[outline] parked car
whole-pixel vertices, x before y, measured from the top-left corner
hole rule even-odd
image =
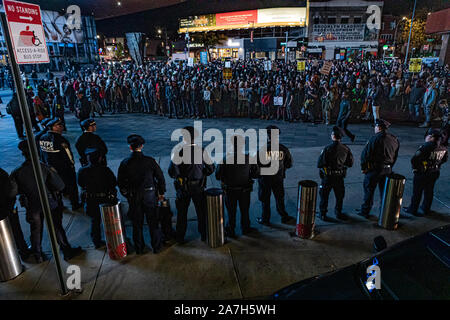
[[[274,293],[271,298],[278,300],[292,299],[297,300],[335,300],[389,300],[422,299],[426,300],[435,299],[450,299],[450,224],[406,240],[387,248],[385,240],[381,236],[374,239],[374,246],[377,252],[373,257],[342,269],[313,277],[288,286]],[[381,283],[381,289],[373,289],[372,282],[367,281],[368,277],[367,270],[374,262],[378,264]]]

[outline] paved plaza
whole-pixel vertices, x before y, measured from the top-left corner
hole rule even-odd
[[[432,209],[436,212],[425,218],[419,218],[405,214],[401,216],[399,230],[389,231],[377,227],[375,218],[369,221],[355,214],[355,209],[360,207],[363,198],[362,189],[363,178],[359,166],[361,152],[367,140],[373,133],[373,128],[368,124],[352,124],[348,127],[357,137],[353,144],[347,137],[342,141],[350,147],[355,159],[355,166],[347,172],[344,211],[351,217],[347,222],[329,223],[316,220],[318,233],[313,240],[304,240],[290,236],[295,226],[282,224],[275,208],[275,202],[272,197],[272,227],[258,225],[255,220],[261,213],[261,205],[257,198],[256,183],[252,195],[250,216],[253,227],[258,228],[259,233],[241,237],[238,223],[238,238],[230,240],[222,247],[213,250],[200,240],[193,205],[189,212],[187,243],[182,245],[175,244],[157,255],[150,253],[143,255],[132,254],[120,261],[112,261],[104,250],[96,250],[92,245],[89,234],[90,218],[81,213],[66,211],[63,222],[72,246],[82,246],[86,252],[69,262],[81,267],[83,292],[74,299],[243,299],[262,298],[287,285],[318,274],[338,269],[372,256],[372,238],[382,234],[390,245],[434,228],[450,223],[450,175],[449,164],[444,164],[437,185]],[[173,210],[175,193],[172,180],[167,173],[170,157],[170,151],[175,144],[170,139],[173,130],[188,125],[193,125],[193,120],[187,119],[178,120],[143,114],[108,114],[100,118],[96,118],[99,135],[105,140],[109,149],[107,157],[109,166],[116,174],[120,161],[130,153],[125,138],[132,133],[141,134],[147,142],[143,151],[158,161],[166,176],[167,194]],[[299,181],[308,179],[320,182],[316,165],[321,149],[330,142],[331,126],[240,118],[203,120],[203,129],[217,128],[224,132],[228,128],[236,129],[263,128],[272,123],[280,127],[281,133],[280,142],[290,148],[294,161],[294,167],[288,170],[285,182],[286,192],[286,207],[290,215],[296,216],[297,186]],[[58,284],[53,260],[38,264],[25,264],[26,271],[14,280],[0,284],[0,299],[58,299]],[[409,204],[412,190],[412,176],[410,158],[423,141],[424,130],[407,125],[394,123],[390,130],[400,140],[400,152],[394,171],[407,177],[403,201],[404,206]],[[0,167],[10,172],[24,160],[17,148],[18,140],[10,115],[0,120]],[[65,135],[71,143],[73,152],[75,140],[81,132],[76,118],[66,113],[68,131]],[[25,221],[24,209],[19,212],[26,240],[29,236],[29,226]],[[372,214],[378,216],[380,203],[377,191]],[[208,178],[208,187],[221,187],[213,175]],[[51,254],[46,230],[44,236],[44,252]],[[0,94],[5,103],[10,99],[10,93],[3,90]],[[329,214],[333,212],[334,196],[330,195]],[[131,222],[126,221],[127,233],[131,239]],[[148,230],[144,229],[146,239],[149,244]],[[64,271],[70,263],[63,261]],[[5,113],[4,103],[0,110]],[[126,209],[126,200],[121,198]]]

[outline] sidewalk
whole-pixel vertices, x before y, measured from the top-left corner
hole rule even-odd
[[[311,241],[290,236],[295,227],[281,224],[272,198],[272,227],[261,226],[255,222],[261,211],[261,205],[257,198],[257,183],[252,194],[250,212],[252,226],[259,229],[258,233],[229,241],[225,246],[213,250],[200,240],[193,205],[189,209],[188,221],[187,244],[171,246],[158,255],[150,253],[139,256],[133,253],[121,261],[112,261],[104,250],[95,250],[89,236],[90,218],[83,214],[66,211],[63,222],[71,244],[75,246],[81,245],[85,249],[85,253],[69,262],[81,267],[83,293],[74,299],[248,299],[264,297],[283,287],[306,278],[352,264],[371,256],[373,238],[379,235],[384,236],[389,246],[413,236],[450,222],[450,172],[448,163],[444,165],[436,187],[433,209],[436,213],[426,218],[417,218],[409,215],[401,216],[399,229],[395,232],[378,228],[375,219],[369,221],[353,213],[362,203],[362,185],[363,177],[359,169],[360,154],[367,140],[373,133],[373,128],[367,124],[350,124],[349,129],[358,137],[354,143],[344,140],[352,150],[355,160],[355,166],[347,172],[344,211],[350,215],[349,221],[338,223],[325,223],[316,219],[317,236]],[[121,114],[96,118],[99,135],[105,140],[108,146],[108,166],[116,173],[121,160],[129,154],[126,138],[130,133],[142,134],[147,142],[144,149],[145,154],[153,156],[160,164],[166,178],[167,193],[176,221],[175,192],[172,181],[167,174],[171,149],[176,142],[169,141],[173,129],[192,124],[192,120],[170,120],[156,116],[136,114]],[[331,126],[242,119],[211,119],[203,122],[203,130],[210,128],[263,128],[270,124],[275,124],[281,128],[281,142],[291,149],[294,160],[294,167],[288,170],[285,182],[287,212],[296,217],[298,180],[310,179],[319,182],[316,162],[323,146],[329,143]],[[59,299],[54,260],[38,265],[26,264],[27,270],[14,280],[0,284],[0,299]],[[414,127],[393,125],[390,131],[399,137],[401,146],[395,171],[406,176],[407,180],[403,200],[404,206],[409,204],[412,191],[412,174],[409,160],[423,140],[423,130]],[[23,160],[17,150],[17,141],[11,119],[6,118],[0,127],[0,141],[2,148],[0,166],[9,172]],[[80,133],[79,125],[73,115],[67,114],[68,132],[66,136],[73,146],[76,138]],[[208,187],[220,187],[219,182],[212,175],[208,179]],[[378,215],[380,203],[377,192],[372,214]],[[51,254],[46,230],[44,233],[44,249],[47,254]],[[21,209],[20,216],[24,233],[30,235]],[[330,195],[329,211],[331,216],[335,201],[334,196]],[[126,221],[126,233],[131,238],[131,223]],[[149,243],[148,229],[144,228],[145,240]],[[63,271],[70,264],[63,261]],[[239,221],[236,232],[240,235]],[[122,199],[126,210],[126,200]]]

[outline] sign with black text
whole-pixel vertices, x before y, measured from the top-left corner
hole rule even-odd
[[[8,27],[13,47],[15,57],[18,64],[26,64],[49,63],[49,57],[44,34],[42,23],[40,7],[38,5],[15,1],[5,0],[3,2],[8,23]]]

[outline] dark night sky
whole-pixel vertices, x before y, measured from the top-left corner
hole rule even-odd
[[[178,27],[178,18],[185,17],[191,15],[255,9],[260,8],[266,8],[286,6],[285,7],[306,5],[306,1],[292,0],[187,0],[186,2],[176,5],[168,7],[151,10],[113,19],[106,19],[97,21],[97,28],[99,32],[109,36],[123,36],[123,32],[130,32],[137,31],[147,33],[154,32],[156,26],[164,25],[170,30],[176,31]],[[412,12],[414,0],[385,0],[384,12],[399,15],[407,15]],[[450,6],[450,0],[418,0],[418,8],[427,6],[427,10],[434,11]]]

